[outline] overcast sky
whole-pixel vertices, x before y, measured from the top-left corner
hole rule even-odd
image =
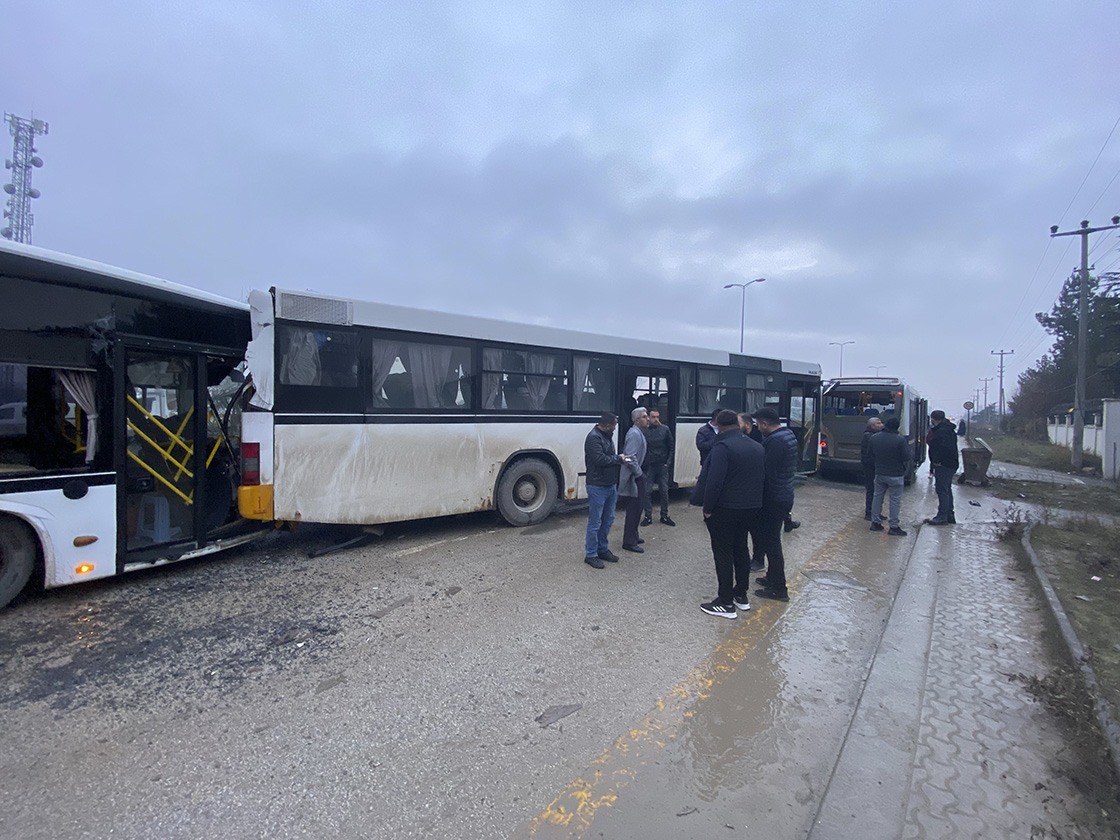
[[[746,352],[822,363],[826,377],[838,374],[838,341],[844,341],[844,374],[903,375],[951,414],[999,364],[991,350],[1008,349],[1007,387],[1050,346],[1032,313],[1049,308],[1080,256],[1075,237],[1049,240],[1049,225],[1105,224],[1120,208],[1120,139],[1116,68],[1120,13],[1116,0],[981,2],[630,2],[404,3],[195,0],[187,4],[37,0],[8,6],[0,38],[0,108],[49,121],[50,134],[40,139],[33,243],[242,299],[251,288],[281,287],[730,350],[740,343],[740,291],[723,284],[767,277],[747,290]],[[1092,259],[1100,269],[1120,267],[1117,236],[1098,234]]]

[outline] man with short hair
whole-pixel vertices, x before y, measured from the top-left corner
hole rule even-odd
[[[713,616],[735,619],[739,612],[751,609],[746,594],[749,586],[750,562],[746,544],[748,530],[754,525],[763,501],[764,457],[762,446],[740,432],[737,415],[732,410],[722,410],[715,417],[717,435],[689,502],[702,506],[705,523],[710,535],[718,583],[717,597],[710,602],[701,604],[702,611]]]
[[[759,518],[759,533],[763,550],[767,559],[766,576],[756,581],[763,587],[754,591],[760,597],[780,601],[789,601],[781,539],[783,526],[792,509],[794,501],[794,477],[798,454],[797,438],[792,430],[781,425],[779,416],[773,408],[765,407],[754,413],[755,423],[764,436],[763,445],[765,453],[765,474],[762,509]]]
[[[930,415],[932,426],[928,440],[928,452],[938,500],[938,511],[934,518],[927,520],[928,524],[937,526],[951,524],[956,524],[952,486],[952,480],[959,466],[959,458],[955,425],[947,419],[944,410],[934,410]]]
[[[869,450],[869,444],[872,436],[882,430],[883,424],[880,417],[876,416],[869,419],[861,440],[861,462],[865,484],[865,520],[872,521],[872,505],[875,488],[875,477],[874,462]]]
[[[889,536],[907,536],[907,532],[900,527],[900,514],[902,490],[911,464],[911,447],[908,440],[899,433],[900,422],[898,416],[890,416],[884,422],[884,429],[870,437],[869,449],[875,474],[875,489],[872,505],[872,518],[871,531],[883,531],[882,510],[884,498],[889,494]]]
[[[643,431],[648,425],[649,419],[647,409],[643,407],[636,407],[631,414],[633,424],[627,432],[623,446],[624,465],[620,473],[618,496],[625,498],[625,514],[622,549],[636,553],[643,553],[644,549],[639,545],[645,541],[640,538],[638,531],[642,505],[646,492],[646,480],[641,467],[647,456],[647,445]]]
[[[695,443],[700,455],[701,463],[701,467],[705,463],[718,433],[718,429],[716,425],[715,420],[721,409],[717,408],[712,412],[710,420],[697,431]]]
[[[649,424],[643,431],[647,444],[646,467],[645,471],[646,490],[643,502],[643,518],[642,525],[652,525],[652,490],[655,483],[658,487],[660,502],[660,523],[675,527],[675,522],[669,517],[669,489],[671,465],[674,459],[674,440],[671,430],[660,422],[660,412],[656,408],[649,411]]]
[[[624,462],[623,457],[616,454],[613,439],[618,419],[613,413],[605,412],[600,416],[600,421],[589,433],[585,441],[585,455],[586,487],[589,505],[585,544],[585,563],[597,569],[604,569],[604,562],[618,562],[618,557],[610,551],[608,543],[609,533],[614,520],[620,467]]]

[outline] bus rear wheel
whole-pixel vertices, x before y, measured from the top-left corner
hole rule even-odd
[[[4,516],[0,518],[0,607],[6,606],[26,585],[34,569],[37,551],[37,545],[34,535],[27,526],[13,517]]]
[[[524,458],[517,461],[504,472],[497,487],[497,506],[500,514],[507,523],[514,526],[524,526],[539,523],[549,516],[558,498],[558,482],[556,474],[545,461],[535,458]]]

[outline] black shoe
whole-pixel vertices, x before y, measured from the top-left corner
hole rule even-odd
[[[640,525],[643,526],[647,526],[652,525],[652,517],[646,516],[641,520]]]
[[[641,544],[645,543],[645,540],[642,538],[638,538],[637,543],[637,544]]]
[[[750,611],[750,605],[745,594],[741,596],[733,596],[733,604],[737,610],[744,611]]]
[[[926,520],[926,524],[936,526],[940,526],[949,524],[948,519],[941,517],[935,517]]]
[[[621,547],[625,550],[636,553],[644,553],[644,549],[638,545],[630,546],[624,545]]]
[[[675,526],[676,523],[667,515],[663,515],[660,520],[661,523],[670,526]]]
[[[707,614],[719,617],[731,619],[736,619],[737,615],[736,608],[732,605],[726,605],[716,601],[700,604],[701,610]]]
[[[870,513],[865,513],[864,518],[867,521],[872,521],[872,514]]]
[[[761,572],[765,570],[765,565],[762,561],[758,560],[752,560],[750,566],[750,572]]]
[[[609,549],[598,553],[598,557],[602,560],[609,562],[619,562],[619,557],[609,550]]]
[[[764,576],[756,579],[756,585],[763,588],[769,588],[768,578]]]
[[[898,527],[891,527],[888,531],[888,535],[897,536],[902,536],[904,537],[908,535],[908,532]]]
[[[957,524],[957,522],[955,518],[955,516],[951,515],[946,518],[947,524],[953,525]]]
[[[870,527],[869,531],[884,531],[882,524],[873,522]]]
[[[584,562],[595,569],[603,569],[605,568],[603,560],[596,556],[586,556]]]
[[[786,534],[800,527],[801,526],[801,522],[797,520],[786,520],[784,524],[784,530]]]
[[[755,595],[765,599],[786,602],[790,600],[787,591],[778,590],[768,587],[755,590]]]

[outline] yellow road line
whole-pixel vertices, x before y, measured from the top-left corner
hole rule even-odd
[[[621,789],[630,783],[640,768],[657,755],[677,734],[681,724],[695,713],[695,702],[709,696],[714,686],[730,673],[782,618],[786,613],[777,603],[767,603],[759,609],[756,602],[747,619],[740,622],[733,635],[721,642],[705,660],[696,667],[646,714],[639,723],[591,763],[587,777],[576,778],[540,813],[514,834],[512,838],[533,838],[549,827],[567,828],[566,837],[579,838],[589,829],[599,808],[612,806],[617,800]],[[830,561],[834,558],[833,550],[851,542],[851,528],[845,528],[825,543],[799,571],[812,570],[820,559]],[[797,585],[790,587],[791,601],[804,585],[804,575],[796,574]]]

